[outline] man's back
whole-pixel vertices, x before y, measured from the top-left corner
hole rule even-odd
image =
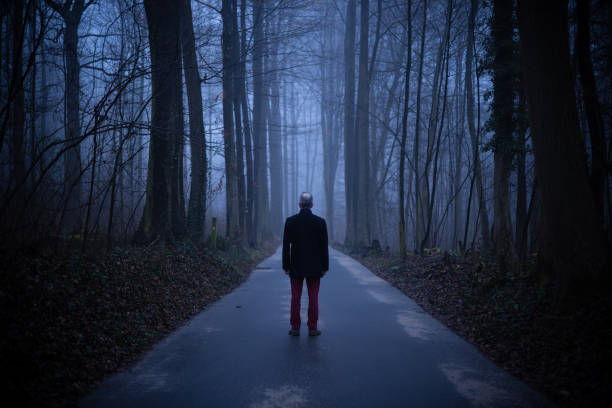
[[[318,277],[322,276],[322,271],[327,271],[329,263],[327,230],[325,220],[313,214],[310,209],[301,209],[299,213],[287,218],[285,225],[283,240],[283,269],[290,271],[292,276]]]
[[[312,214],[311,209],[313,205],[312,194],[304,191],[300,197],[299,205],[301,209],[299,213],[288,218],[285,223],[283,242],[283,269],[286,275],[290,275],[291,289],[291,299],[290,318],[291,328],[288,335],[299,336],[301,322],[300,311],[300,303],[303,281],[306,280],[309,301],[308,308],[308,320],[309,336],[319,336],[322,332],[317,329],[318,313],[318,295],[321,277],[328,271],[329,265],[327,230],[325,220]]]

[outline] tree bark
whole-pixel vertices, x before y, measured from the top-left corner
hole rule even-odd
[[[11,159],[11,180],[14,188],[18,190],[14,204],[19,208],[23,204],[25,189],[25,139],[24,135],[25,119],[25,96],[23,82],[23,64],[24,28],[24,10],[25,6],[23,0],[16,0],[10,10],[11,14],[12,36],[12,55],[11,78],[9,88],[9,98],[13,97],[11,125],[12,132],[10,145]]]
[[[356,243],[358,247],[368,246],[370,238],[370,228],[369,219],[370,215],[369,206],[370,199],[369,188],[370,181],[369,156],[369,97],[370,85],[368,68],[369,46],[369,0],[361,0],[360,7],[359,71],[356,122],[357,146],[357,180],[356,184],[357,190],[357,199],[355,203],[356,211]]]
[[[346,211],[346,222],[345,245],[352,248],[356,243],[356,227],[357,223],[355,206],[357,199],[357,190],[356,182],[357,178],[356,169],[357,141],[355,134],[355,42],[356,20],[356,0],[348,0],[347,5],[344,45],[344,62],[345,70],[344,74],[345,78],[344,85],[344,160]]]
[[[513,83],[514,79],[512,67],[513,59],[513,51],[512,0],[494,0],[493,9],[492,31],[494,48],[493,89],[494,98],[492,106],[493,124],[495,133],[494,139],[494,244],[501,272],[505,273],[513,254],[511,222],[510,213],[509,179],[512,168],[513,144]]]
[[[238,31],[237,6],[237,0],[231,0],[231,8],[232,30],[231,34],[232,40],[232,101],[234,113],[236,141],[235,145],[236,149],[236,169],[238,221],[239,229],[238,236],[240,240],[245,236],[246,223],[245,222],[246,214],[245,175],[244,150],[241,103],[241,96],[244,80],[242,73],[242,69],[240,42]]]
[[[468,23],[467,40],[465,82],[467,103],[466,105],[467,111],[468,129],[470,136],[472,150],[473,170],[477,188],[478,195],[482,245],[483,249],[487,249],[490,247],[489,224],[487,208],[485,199],[479,150],[479,141],[478,132],[475,125],[474,110],[474,101],[472,75],[472,65],[474,61],[474,56],[473,52],[474,46],[474,31],[475,19],[478,8],[478,0],[471,0],[471,5]]]
[[[463,142],[465,135],[465,95],[463,92],[463,86],[461,77],[462,71],[462,53],[458,52],[456,58],[456,81],[455,92],[456,108],[457,132],[455,142],[455,170],[453,176],[454,210],[452,247],[456,249],[459,248],[458,241],[460,239],[461,229],[463,222],[464,215],[463,206],[462,179],[463,161]]]
[[[254,234],[254,175],[253,160],[252,135],[249,117],[249,113],[246,90],[247,86],[246,69],[247,42],[246,27],[246,0],[241,0],[240,8],[241,38],[240,43],[241,57],[240,64],[239,89],[242,111],[242,115],[245,147],[246,165],[246,195],[245,224],[249,245],[253,248],[256,244],[256,238]]]
[[[339,136],[334,125],[336,119],[333,96],[333,85],[334,75],[332,54],[335,46],[335,43],[330,24],[329,11],[325,18],[325,25],[322,31],[321,51],[322,59],[320,66],[321,72],[321,105],[320,109],[321,119],[321,130],[323,146],[323,167],[326,217],[330,237],[334,238],[334,191],[339,151]]]
[[[526,140],[525,138],[527,130],[526,116],[527,110],[523,89],[519,89],[519,101],[516,114],[518,125],[517,123],[516,158],[517,180],[516,211],[515,216],[516,227],[515,234],[515,247],[521,263],[525,260],[527,249],[527,197],[526,174]]]
[[[270,225],[271,231],[274,236],[280,236],[282,233],[282,194],[283,189],[282,178],[282,168],[281,133],[280,108],[280,85],[278,59],[278,49],[279,43],[277,38],[280,31],[280,13],[277,9],[278,17],[277,32],[269,37],[275,38],[271,45],[270,54],[268,58],[270,62],[269,73],[270,110],[268,123],[269,129],[269,141],[270,159],[269,163],[270,171],[270,193],[271,197],[270,206]]]
[[[172,224],[173,234],[175,238],[183,238],[185,231],[185,206],[184,183],[184,154],[185,138],[184,134],[185,126],[184,122],[183,103],[182,64],[180,45],[180,12],[179,14],[178,39],[179,55],[177,64],[178,68],[178,101],[174,109],[174,119],[173,146],[171,160],[171,199],[173,204],[172,209]]]
[[[447,36],[446,49],[445,55],[442,58],[441,64],[446,65],[445,70],[446,72],[444,84],[444,94],[442,98],[442,111],[440,117],[440,124],[438,128],[438,132],[432,165],[433,169],[431,192],[431,197],[429,197],[427,212],[427,221],[424,238],[421,242],[420,251],[423,254],[426,244],[433,245],[436,241],[436,235],[430,240],[433,218],[433,213],[437,188],[437,181],[440,147],[444,125],[444,120],[446,112],[447,100],[449,69],[448,70],[449,52],[450,44]],[[450,18],[452,10],[452,2],[449,3],[448,17],[449,15],[448,23],[450,26]]]
[[[222,5],[222,17],[223,25],[222,38],[223,72],[222,82],[223,90],[222,102],[223,106],[223,135],[224,143],[226,194],[226,237],[233,239],[237,238],[239,233],[238,201],[236,159],[233,114],[233,74],[235,62],[232,58],[234,44],[232,34],[233,30],[232,7],[232,0],[223,0]]]
[[[63,50],[65,65],[65,86],[64,109],[65,139],[67,145],[74,145],[67,150],[64,161],[64,171],[65,195],[69,195],[67,202],[67,214],[69,221],[66,226],[69,231],[79,231],[81,226],[81,184],[79,180],[81,171],[81,161],[80,144],[75,144],[80,139],[80,104],[79,100],[80,86],[80,68],[78,56],[78,29],[82,15],[86,7],[83,0],[72,1],[68,0],[62,5],[50,0],[46,2],[59,13],[64,21]]]
[[[283,107],[282,126],[282,132],[283,158],[284,156],[283,165],[283,214],[284,218],[288,217],[290,213],[289,207],[290,199],[289,194],[290,190],[289,165],[289,141],[288,118],[288,110],[287,87],[286,85],[282,87],[282,96],[281,98]]]
[[[37,131],[36,122],[38,118],[37,105],[37,95],[36,91],[37,85],[37,32],[37,24],[38,24],[36,7],[33,7],[30,15],[30,28],[31,64],[30,83],[29,81],[30,93],[30,104],[29,108],[30,128],[30,162],[33,167],[34,165],[34,161],[37,155]],[[35,166],[31,170],[29,185],[33,186],[37,179],[37,172]],[[42,19],[39,24],[43,25]],[[33,2],[28,4],[34,4]]]
[[[420,164],[419,160],[420,152],[421,105],[422,82],[426,32],[427,20],[427,0],[423,1],[423,19],[421,33],[419,65],[417,77],[417,86],[415,124],[415,131],[413,149],[414,183],[415,197],[415,221],[414,246],[415,252],[419,250],[422,237],[424,236],[423,208],[421,194],[421,185]]]
[[[561,296],[595,288],[604,281],[609,279],[609,249],[602,230],[595,200],[592,195],[584,152],[585,148],[579,133],[573,77],[570,67],[567,3],[558,1],[538,2],[519,0],[518,11],[522,60],[538,183],[541,193],[542,215],[542,229],[540,249],[538,253],[538,275],[551,278],[557,283]]]
[[[261,242],[267,208],[267,189],[266,150],[266,131],[265,116],[266,112],[265,105],[267,101],[265,97],[264,80],[264,29],[264,7],[263,0],[253,0],[253,7],[254,24],[253,31],[253,84],[254,88],[253,103],[253,139],[254,161],[254,233],[256,245]]]
[[[405,183],[405,170],[407,127],[408,108],[410,85],[410,76],[412,57],[412,14],[411,0],[408,0],[407,8],[408,8],[407,18],[408,26],[407,30],[408,32],[407,39],[408,49],[405,75],[404,100],[404,106],[402,114],[402,131],[400,149],[399,180],[399,194],[398,198],[399,206],[399,238],[400,254],[402,261],[406,256],[406,225],[404,211]]]
[[[189,115],[189,135],[191,151],[191,185],[187,217],[187,229],[191,238],[197,242],[202,239],[204,231],[206,204],[206,145],[201,87],[196,54],[191,5],[191,0],[181,0],[181,37],[183,68],[185,76]]]
[[[178,163],[177,141],[182,135],[182,101],[181,64],[179,28],[180,22],[179,10],[173,0],[145,0],[144,4],[149,30],[152,78],[151,131],[147,177],[146,200],[142,218],[136,236],[137,241],[150,242],[159,237],[162,242],[173,241],[176,232],[180,232],[180,225],[175,225],[177,215],[180,211],[178,198],[178,169],[173,169]]]
[[[429,230],[433,214],[434,193],[435,185],[430,187],[429,182],[430,169],[434,158],[434,145],[439,122],[439,108],[441,88],[442,84],[441,80],[441,76],[444,69],[444,55],[449,41],[452,16],[453,4],[452,0],[447,0],[446,20],[444,34],[440,41],[437,55],[432,88],[432,102],[427,133],[427,147],[423,175],[419,183],[421,187],[420,195],[422,206],[426,212],[425,217],[423,221],[425,232],[419,246],[421,253],[425,247],[431,246]],[[435,172],[435,165],[433,163]]]
[[[293,172],[293,181],[292,185],[293,187],[293,191],[292,198],[293,196],[297,203],[298,196],[299,164],[299,151],[300,147],[298,135],[298,129],[297,125],[298,121],[298,115],[296,103],[296,98],[295,85],[293,82],[291,85],[291,121],[293,125],[293,137],[292,144],[293,152],[292,156]]]
[[[599,215],[603,223],[604,213],[604,204],[606,188],[607,173],[606,144],[604,127],[593,68],[590,49],[591,45],[589,21],[589,0],[576,0],[577,29],[575,50],[578,58],[578,64],[580,75],[580,81],[583,92],[584,105],[587,118],[591,151],[591,168],[590,181]]]

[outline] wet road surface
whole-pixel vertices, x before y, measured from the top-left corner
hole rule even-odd
[[[322,279],[319,297],[319,326],[323,335],[309,338],[306,325],[307,291],[303,291],[301,337],[289,337],[290,280],[281,270],[280,248],[276,253],[259,264],[244,284],[209,307],[157,345],[135,366],[110,378],[96,391],[79,402],[81,407],[286,407],[541,407],[552,406],[549,401],[495,365],[474,348],[427,314],[410,299],[351,258],[330,248],[330,272]]]

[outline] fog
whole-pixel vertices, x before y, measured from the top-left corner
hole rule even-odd
[[[196,1],[164,6],[164,2],[87,1],[25,1],[2,13],[2,143],[0,173],[3,229],[18,241],[78,237],[84,249],[90,243],[152,242],[188,238],[206,245],[215,217],[220,235],[233,244],[256,246],[262,239],[281,238],[284,219],[297,211],[298,196],[303,190],[314,193],[314,212],[327,220],[331,241],[357,248],[378,247],[419,252],[432,247],[465,252],[470,248],[495,246],[502,239],[515,255],[537,251],[542,208],[535,180],[535,163],[521,66],[518,25],[510,18],[510,52],[505,54],[494,40],[493,12],[489,3],[445,0],[415,1]],[[593,61],[604,129],[610,126],[608,61],[609,29],[600,18],[604,6],[597,3],[592,15]],[[588,167],[611,154],[607,135],[594,152],[591,137],[583,137]],[[606,174],[600,187],[602,226],[610,231],[610,182]],[[579,131],[589,135],[588,104],[577,98]],[[494,92],[510,74],[505,101]],[[188,83],[190,71],[199,85],[199,92]],[[574,48],[575,30],[571,24],[568,36]],[[583,96],[582,85],[577,82],[578,97]]]

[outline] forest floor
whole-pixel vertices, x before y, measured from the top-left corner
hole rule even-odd
[[[3,372],[4,400],[22,401],[18,406],[70,406],[110,375],[135,362],[154,345],[207,306],[245,281],[256,264],[274,252],[278,242],[265,242],[259,250],[240,250],[214,251],[185,245],[179,248],[139,247],[129,246],[115,249],[110,253],[101,252],[81,256],[73,250],[41,249],[0,250],[1,273],[0,278],[0,322],[3,335],[0,341],[0,361]]]
[[[553,299],[552,288],[539,285],[534,275],[535,257],[530,258],[524,272],[501,276],[494,259],[478,254],[462,258],[436,249],[423,256],[409,255],[403,264],[398,253],[375,251],[352,253],[342,246],[334,246],[354,258],[417,302],[423,309],[477,348],[494,362],[535,389],[547,395],[561,406],[574,407],[610,406],[609,386],[612,382],[610,364],[612,360],[612,327],[609,322],[612,311],[612,296],[597,296],[560,307]]]

